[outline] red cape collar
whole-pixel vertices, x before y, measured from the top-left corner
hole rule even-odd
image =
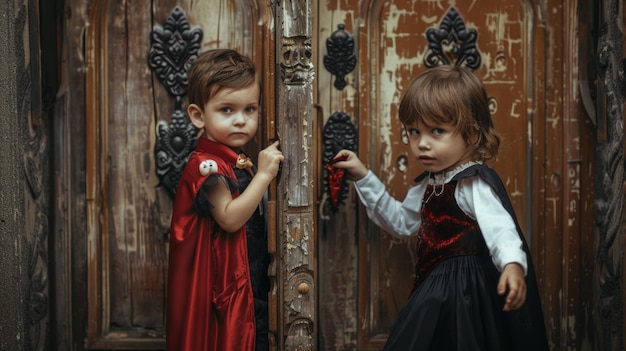
[[[253,174],[251,169],[252,163],[249,157],[245,153],[241,152],[239,154],[226,145],[212,141],[204,137],[200,137],[197,143],[196,150],[200,152],[214,155],[222,159],[223,161],[231,166],[242,169],[246,169],[252,174]]]
[[[208,139],[204,137],[200,137],[198,140],[196,150],[205,153],[212,154],[220,158],[232,166],[235,166],[237,162],[238,154],[233,150],[229,147],[223,144],[217,143]]]

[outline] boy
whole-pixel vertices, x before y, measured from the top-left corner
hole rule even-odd
[[[278,172],[279,165],[284,158],[276,142],[259,153],[256,174],[248,157],[237,151],[255,136],[258,127],[260,88],[253,61],[231,49],[215,49],[200,55],[189,69],[189,99],[188,114],[192,123],[202,131],[197,146],[183,171],[177,190],[171,223],[168,292],[167,346],[170,351],[227,350],[260,351],[268,349],[268,319],[267,302],[269,290],[267,240],[262,200],[269,184]]]

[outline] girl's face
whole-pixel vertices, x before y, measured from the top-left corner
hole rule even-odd
[[[473,148],[469,146],[460,133],[457,133],[452,126],[445,124],[440,124],[426,125],[421,122],[411,125],[404,125],[408,138],[411,152],[421,166],[427,171],[434,173],[452,170],[462,164],[472,160]]]
[[[258,127],[259,111],[259,96],[260,92],[259,85],[255,83],[248,87],[237,89],[224,88],[211,97],[202,110],[191,104],[188,111],[193,124],[198,128],[204,129],[204,136],[210,140],[226,145],[232,148],[238,148],[243,146],[255,136]]]

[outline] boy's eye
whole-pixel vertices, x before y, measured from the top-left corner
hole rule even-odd
[[[222,106],[221,111],[225,113],[229,113],[233,111],[232,110],[230,107],[223,107]]]
[[[440,135],[445,133],[445,130],[441,128],[434,128],[432,131],[433,134],[436,135]]]
[[[255,112],[256,111],[256,107],[251,106],[246,108],[246,112],[251,113],[251,112]]]

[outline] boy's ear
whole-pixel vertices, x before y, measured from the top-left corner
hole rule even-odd
[[[204,123],[203,112],[202,110],[198,105],[194,104],[190,104],[187,109],[188,115],[192,123],[196,128],[201,129],[204,127],[205,121]]]

